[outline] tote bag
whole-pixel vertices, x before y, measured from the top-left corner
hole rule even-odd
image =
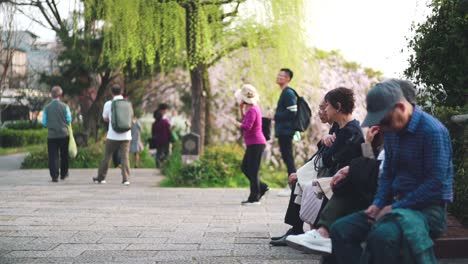
[[[75,158],[77,155],[77,146],[74,138],[72,129],[71,125],[68,125],[69,139],[68,153],[70,158]]]

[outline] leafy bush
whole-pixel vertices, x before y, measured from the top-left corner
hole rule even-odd
[[[43,144],[47,142],[47,129],[20,130],[12,129],[4,128],[6,129],[0,129],[0,147],[17,147],[22,146],[39,144]]]
[[[457,124],[451,121],[450,119],[453,115],[464,114],[468,113],[468,105],[463,108],[458,107],[454,108],[446,107],[442,106],[435,109],[435,116],[449,129],[452,142],[454,171],[455,171],[453,187],[454,193],[454,201],[448,208],[450,212],[466,225],[468,225],[468,176],[466,172],[468,172],[468,157],[465,152],[468,148],[468,124]]]
[[[19,130],[38,129],[42,129],[45,127],[39,122],[34,122],[25,120],[21,120],[19,121],[9,122],[4,125],[4,128]]]
[[[241,171],[240,167],[244,151],[239,145],[228,144],[230,145],[224,145],[207,147],[204,154],[200,160],[186,166],[182,166],[180,151],[180,145],[176,145],[169,159],[163,166],[163,172],[167,177],[162,184],[164,186],[175,186],[179,187],[183,186],[198,187],[243,187],[248,186],[248,181]]]
[[[168,159],[163,165],[162,172],[167,177],[161,182],[161,186],[171,187],[247,187],[249,184],[248,180],[241,171],[240,167],[245,150],[238,145],[230,144],[206,147],[204,154],[199,161],[183,166],[181,156],[181,145],[178,141],[174,146],[171,154]],[[286,171],[282,170],[267,165],[262,162],[259,174],[262,180],[273,188],[284,187]]]

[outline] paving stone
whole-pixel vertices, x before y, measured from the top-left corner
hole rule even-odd
[[[172,251],[186,251],[197,250],[199,245],[197,244],[165,244],[167,243],[161,244],[156,244],[152,243],[154,244],[132,244],[127,247],[126,250],[141,250]]]
[[[79,263],[83,264],[118,263],[138,264],[143,263],[295,263],[318,263],[318,256],[304,254],[291,248],[271,248],[268,243],[271,235],[283,233],[288,229],[283,220],[288,198],[269,195],[259,207],[242,207],[239,202],[249,194],[247,188],[235,189],[211,188],[207,189],[185,188],[157,188],[156,183],[163,178],[154,170],[132,170],[132,185],[126,188],[120,184],[120,170],[110,169],[107,185],[93,185],[89,177],[95,175],[97,169],[85,170],[71,169],[69,179],[54,185],[49,182],[48,170],[7,171],[0,176],[0,263]]]

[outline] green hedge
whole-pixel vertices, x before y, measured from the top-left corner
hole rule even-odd
[[[39,144],[43,144],[47,143],[47,129],[40,129],[20,130],[4,128],[5,129],[0,129],[0,147],[17,147],[31,145]]]
[[[435,108],[435,116],[449,129],[452,142],[454,171],[455,171],[453,187],[454,193],[454,201],[448,208],[450,213],[457,217],[460,221],[466,225],[468,225],[468,176],[466,172],[468,172],[468,157],[466,151],[468,148],[468,124],[456,124],[449,119],[454,115],[463,114],[468,114],[468,105],[463,108],[457,107],[458,108],[440,107]]]
[[[104,144],[98,144],[91,144],[87,147],[83,148],[78,148],[78,151],[77,155],[74,159],[70,159],[69,168],[98,168],[99,164],[104,156],[104,151],[105,147]],[[43,147],[42,149],[32,152],[26,156],[21,166],[22,169],[31,169],[48,168],[48,157],[47,148]],[[154,168],[155,164],[154,160],[147,149],[144,149],[140,154],[140,168]],[[131,154],[130,159],[131,163],[131,167],[133,167],[133,158]]]
[[[164,163],[162,171],[166,178],[161,184],[163,186],[188,187],[244,187],[248,186],[248,181],[241,171],[240,166],[244,152],[244,149],[237,145],[233,144],[207,147],[204,154],[200,160],[188,165],[183,166],[181,161],[180,144],[176,144],[168,161]]]
[[[3,126],[6,128],[18,130],[38,129],[42,129],[45,127],[39,122],[35,122],[24,120],[20,120],[22,121],[16,121],[7,123]]]

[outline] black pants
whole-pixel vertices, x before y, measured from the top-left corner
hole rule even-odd
[[[68,175],[68,169],[69,165],[68,156],[68,152],[69,136],[64,138],[48,138],[47,144],[48,150],[48,160],[50,175],[53,179],[58,179],[59,175],[62,177]],[[60,160],[60,174],[59,171],[59,158]]]
[[[304,223],[300,217],[300,205],[294,203],[294,201],[297,195],[294,194],[295,186],[295,184],[292,185],[290,198],[285,218],[285,223],[291,225],[293,230],[295,234],[300,234],[304,233],[303,229],[303,225]]]
[[[281,155],[283,160],[287,167],[288,175],[288,176],[292,173],[296,172],[296,169],[293,154],[293,147],[292,143],[293,135],[287,136],[283,135],[279,135],[278,138]]]
[[[247,148],[242,162],[241,169],[243,173],[244,173],[249,180],[250,184],[250,194],[248,199],[253,201],[257,201],[260,197],[261,193],[267,189],[267,185],[260,181],[258,173],[260,168],[261,158],[263,152],[265,148],[265,144],[258,144],[254,145],[247,146]]]
[[[168,158],[169,152],[169,143],[165,143],[167,144],[163,144],[156,147],[157,150],[156,155],[156,168],[160,168],[161,166],[161,162],[162,162]]]

